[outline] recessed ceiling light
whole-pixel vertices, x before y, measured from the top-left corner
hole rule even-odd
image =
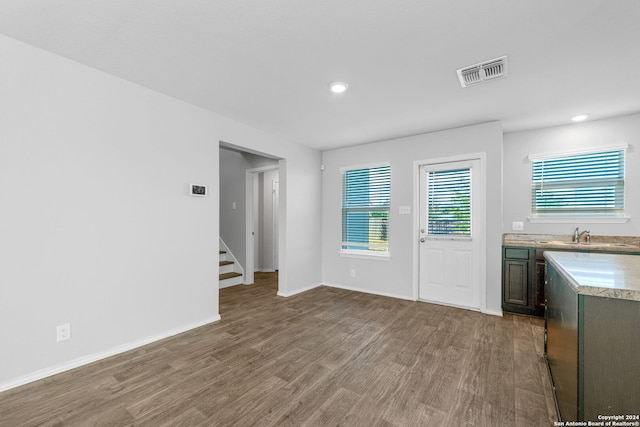
[[[589,117],[589,114],[581,114],[573,117],[570,119],[574,122],[581,122],[585,120]]]
[[[337,82],[333,82],[328,86],[330,86],[330,90],[334,93],[342,93],[346,91],[348,87],[348,84],[344,82],[336,81]]]

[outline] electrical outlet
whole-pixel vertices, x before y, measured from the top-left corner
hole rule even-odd
[[[515,221],[513,222],[512,223],[512,231],[523,231],[523,222]]]
[[[71,339],[71,336],[70,323],[66,323],[66,324],[59,325],[56,327],[57,341],[58,342],[67,340]]]
[[[355,269],[351,269],[350,272],[350,276],[352,277],[356,277],[356,271]]]

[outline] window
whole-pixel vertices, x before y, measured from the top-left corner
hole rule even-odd
[[[471,172],[470,168],[452,170],[432,171],[427,171],[427,185],[428,189],[427,198],[427,235],[449,235],[467,237],[471,237]]]
[[[342,169],[342,252],[349,252],[364,253],[374,255],[388,255],[389,247],[388,239],[389,235],[390,189],[390,165],[386,164],[367,167]]]
[[[533,217],[592,216],[615,217],[624,215],[624,171],[625,149],[613,149],[606,151],[601,151],[532,159],[532,213]]]

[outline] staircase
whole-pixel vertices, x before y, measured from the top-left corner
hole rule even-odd
[[[224,242],[220,238],[219,263],[219,289],[244,283],[243,278],[244,274],[242,268]]]

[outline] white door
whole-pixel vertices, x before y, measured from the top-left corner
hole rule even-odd
[[[419,254],[419,299],[442,304],[479,310],[481,306],[481,267],[480,260],[481,242],[484,238],[483,219],[483,177],[479,158],[466,161],[447,162],[421,165],[419,176],[420,205]]]

